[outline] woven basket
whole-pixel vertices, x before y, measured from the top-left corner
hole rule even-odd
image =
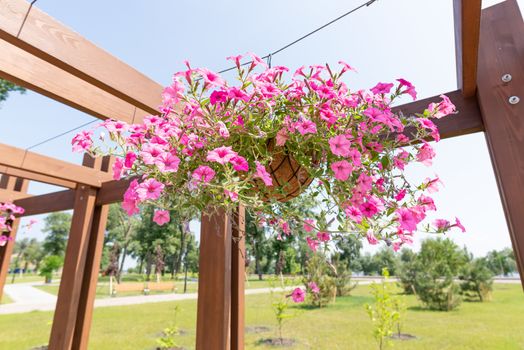
[[[274,140],[268,140],[268,151],[273,151],[273,160],[268,166],[268,172],[272,175],[273,186],[265,186],[262,181],[257,180],[257,184],[259,188],[264,187],[266,192],[265,198],[267,202],[272,199],[275,199],[280,202],[286,202],[300,195],[311,183],[313,179],[309,175],[306,169],[301,167],[293,157],[286,152],[284,148],[274,146]],[[283,185],[284,193],[272,191],[272,188],[279,187]]]

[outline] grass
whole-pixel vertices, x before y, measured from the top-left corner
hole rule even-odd
[[[2,296],[2,298],[0,304],[8,304],[13,302],[13,301],[5,292]]]
[[[409,307],[403,332],[415,335],[418,339],[394,344],[396,349],[444,349],[448,350],[481,349],[502,349],[507,350],[524,348],[524,333],[522,329],[524,310],[524,299],[520,285],[500,285],[496,284],[492,302],[483,303],[463,303],[457,312],[438,312],[421,309],[413,296],[407,296],[406,300]],[[161,331],[172,322],[175,304],[181,308],[178,318],[180,328],[186,331],[186,335],[179,337],[181,345],[189,349],[194,348],[196,313],[196,300],[149,304],[95,309],[90,341],[90,348],[99,350],[154,349],[155,341]],[[297,339],[299,343],[292,349],[377,349],[376,344],[372,336],[371,324],[364,308],[365,303],[371,302],[368,285],[355,288],[351,297],[338,298],[336,303],[324,309],[310,309],[295,305],[291,310],[298,316],[288,320],[284,327],[284,337]],[[0,349],[29,349],[47,342],[52,316],[52,312],[34,312],[24,314],[0,315],[0,328],[4,336],[0,337]],[[268,349],[256,344],[259,339],[276,336],[274,315],[270,305],[270,294],[246,296],[246,325],[251,326],[270,326],[273,330],[259,334],[246,334],[246,349]]]

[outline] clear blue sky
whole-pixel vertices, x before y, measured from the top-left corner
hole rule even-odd
[[[96,0],[59,1],[39,0],[37,6],[103,48],[162,84],[169,84],[173,72],[180,70],[184,59],[190,60],[194,66],[205,66],[216,71],[229,66],[225,56],[251,51],[263,56],[360,4],[364,0],[338,1],[299,0],[233,1],[184,1],[152,0],[148,1]],[[303,65],[326,63],[334,64],[341,59],[357,68],[358,73],[349,77],[348,82],[353,89],[373,87],[378,81],[387,82],[402,77],[411,81],[416,85],[420,98],[455,90],[457,86],[456,81],[452,5],[452,0],[380,0],[371,6],[361,10],[273,57],[273,64],[286,65],[293,69]],[[459,217],[468,229],[468,233],[454,233],[451,237],[479,256],[492,249],[500,249],[511,245],[483,133],[446,140],[436,145],[438,155],[432,169],[422,167],[410,169],[410,175],[417,179],[439,174],[446,186],[435,198],[441,217]],[[24,148],[93,119],[85,114],[32,92],[22,95],[14,95],[0,108],[0,142]],[[80,164],[80,156],[70,151],[71,134],[41,146],[33,151]],[[30,187],[30,193],[37,194],[53,191],[53,187],[35,184]],[[30,232],[19,236],[42,237],[40,224]],[[485,7],[498,1],[484,1]],[[519,0],[520,7],[524,9],[524,0]]]

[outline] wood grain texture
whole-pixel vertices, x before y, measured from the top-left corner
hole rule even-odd
[[[0,188],[0,203],[5,202],[12,202],[21,199],[32,197],[32,195],[25,193],[11,190],[3,189]]]
[[[464,97],[460,90],[445,93],[456,106],[458,113],[454,115],[450,115],[444,118],[432,120],[438,127],[442,139],[464,135],[484,131],[482,118],[476,96],[468,97]],[[440,102],[441,98],[437,95],[432,97],[416,101],[392,108],[395,113],[401,112],[406,115],[411,115],[415,113],[421,113],[427,108],[430,103]]]
[[[13,176],[20,178],[26,179],[62,187],[74,189],[76,187],[76,183],[72,181],[63,180],[49,176],[18,169],[4,166],[0,166],[0,173]]]
[[[80,297],[82,285],[82,277],[84,272],[92,220],[95,207],[96,189],[85,185],[79,185],[75,192],[75,200],[70,232],[67,244],[64,264],[50,336],[49,345],[49,350],[71,350],[78,311],[78,305]]]
[[[0,77],[39,93],[100,119],[106,119],[110,118],[132,123],[135,113],[136,107],[129,103],[55,66],[3,40],[0,40]]]
[[[42,11],[35,6],[29,7],[27,2],[23,0],[2,0],[0,7],[0,38],[81,79],[137,107],[154,114],[158,113],[157,108],[161,101],[162,86],[97,46]]]
[[[65,191],[60,191],[42,195],[38,195],[16,200],[13,204],[19,205],[25,209],[25,213],[19,216],[24,216],[22,217],[49,213],[73,209],[75,197],[75,190],[63,190]]]
[[[245,245],[245,207],[240,205],[233,218],[232,237],[231,282],[231,345],[230,350],[243,350],[245,345],[244,337],[245,329],[245,261],[246,252]]]
[[[507,0],[506,1],[486,9],[482,11],[479,57],[479,69],[477,81],[478,91],[478,98],[482,113],[486,132],[486,138],[512,242],[521,279],[524,287],[524,106],[524,23],[516,0]],[[501,76],[507,73],[511,74],[513,78],[511,83],[502,83]],[[513,105],[508,102],[509,97],[514,95],[521,97],[520,103]]]
[[[63,161],[7,145],[0,144],[0,165],[12,168],[18,169],[73,182],[87,184],[94,187],[101,187],[102,183],[112,178],[109,174],[75,164]]]
[[[221,209],[217,209],[216,212],[202,215],[201,225],[198,292],[197,313],[196,344],[196,350],[225,350],[230,348],[230,314],[231,292],[231,251],[232,229],[231,217]]]
[[[11,231],[3,234],[11,238],[0,250],[0,301],[2,297],[5,284],[9,269],[9,266],[11,259],[15,243],[16,236],[20,223],[20,219],[16,218],[11,225]],[[5,191],[10,191],[22,193],[22,194],[27,192],[29,181],[27,180],[18,181],[19,179],[8,176],[2,176],[2,181],[5,185]]]
[[[476,89],[476,83],[479,40],[480,28],[481,6],[482,0],[453,0],[455,36],[456,69],[458,86],[465,97],[471,97],[475,95]]]

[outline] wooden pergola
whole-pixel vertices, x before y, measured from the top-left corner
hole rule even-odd
[[[481,11],[481,0],[453,0],[454,11],[458,91],[446,92],[460,112],[457,116],[436,121],[443,139],[478,132],[485,133],[521,278],[524,286],[524,101],[517,101],[524,98],[524,23],[516,0],[508,0]],[[111,158],[93,159],[86,156],[81,166],[6,145],[0,145],[0,202],[11,201],[24,208],[26,216],[73,209],[73,217],[49,344],[51,350],[87,349],[109,203],[120,202],[130,180],[112,181],[109,173]],[[100,119],[110,118],[131,123],[140,122],[145,115],[156,113],[163,87],[101,49],[24,0],[0,0],[0,77],[49,97]],[[244,213],[242,207],[234,217],[223,213],[202,217],[196,347],[200,350],[244,349],[244,244],[242,231],[244,227]],[[0,298],[4,286],[14,243],[13,239],[0,252]],[[29,180],[64,187],[62,191],[36,196],[26,194]],[[421,111],[431,102],[441,100],[436,96],[397,107],[405,113]],[[15,238],[19,222],[17,218],[9,235]]]

